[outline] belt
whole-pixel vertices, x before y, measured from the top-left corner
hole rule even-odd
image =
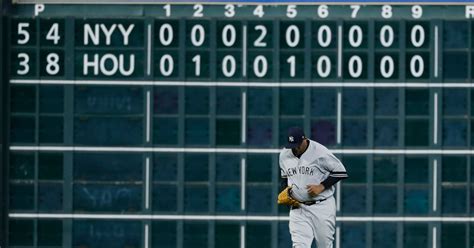
[[[323,199],[311,201],[300,202],[300,204],[305,204],[303,205],[310,206],[316,204],[317,204],[326,200],[328,199],[326,198],[324,199]],[[301,207],[297,206],[293,206],[292,205],[291,210],[298,209]]]

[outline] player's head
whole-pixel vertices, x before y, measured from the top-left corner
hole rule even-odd
[[[306,139],[305,135],[303,131],[300,127],[290,127],[288,131],[287,143],[285,147],[291,149],[296,149],[300,147],[305,139]]]

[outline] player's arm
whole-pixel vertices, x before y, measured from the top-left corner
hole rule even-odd
[[[287,186],[288,188],[288,180],[286,176],[284,177],[282,176],[280,180],[280,190],[279,190],[280,192],[286,188]]]
[[[331,153],[327,153],[324,157],[320,158],[321,162],[324,166],[330,173],[328,177],[321,183],[324,187],[325,189],[329,188],[341,180],[348,178],[348,175],[344,166],[337,157],[336,157]]]
[[[324,181],[317,185],[307,185],[307,190],[309,195],[314,196],[318,195],[326,189],[331,187],[335,184],[341,180],[348,178],[348,175],[344,166],[332,153],[329,153],[319,159],[319,162],[330,174]]]
[[[281,177],[280,182],[280,192],[284,190],[284,189],[288,187],[288,178],[286,171],[285,171],[283,162],[280,153],[279,161],[280,173]]]

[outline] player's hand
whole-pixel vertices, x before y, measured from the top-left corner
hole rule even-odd
[[[325,190],[325,187],[321,184],[316,184],[318,185],[312,184],[306,186],[308,194],[313,197],[318,195]]]

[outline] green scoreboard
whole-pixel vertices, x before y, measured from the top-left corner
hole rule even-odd
[[[0,107],[2,132],[0,138],[2,213],[1,246],[24,247],[289,247],[288,210],[276,205],[279,183],[278,153],[284,144],[288,126],[302,126],[307,136],[329,147],[345,164],[350,178],[336,186],[338,220],[334,244],[339,247],[473,247],[474,163],[472,159],[474,140],[474,6],[470,2],[453,4],[433,3],[226,3],[94,2],[41,3],[19,1],[3,5],[0,29],[1,66]]]

